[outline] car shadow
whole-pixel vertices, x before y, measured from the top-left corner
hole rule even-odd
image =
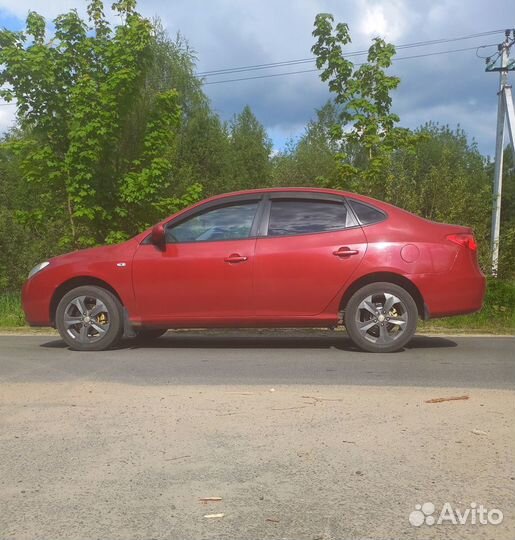
[[[294,349],[323,349],[334,348],[345,351],[363,352],[354,345],[344,332],[335,331],[311,331],[308,335],[305,330],[283,332],[259,330],[261,331],[238,332],[230,331],[226,333],[222,331],[208,331],[204,333],[200,331],[170,331],[162,337],[153,340],[131,339],[124,339],[115,349],[119,350],[154,349]],[[445,348],[456,347],[457,343],[449,338],[437,336],[416,335],[402,350]],[[48,342],[42,343],[40,347],[53,348],[67,348],[66,344],[60,338]]]

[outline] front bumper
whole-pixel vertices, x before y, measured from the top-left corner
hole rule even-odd
[[[47,283],[43,274],[37,274],[25,282],[22,288],[22,306],[27,322],[30,326],[54,326],[51,316],[50,302],[54,292],[54,287]]]

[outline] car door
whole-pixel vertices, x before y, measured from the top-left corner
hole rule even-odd
[[[227,324],[253,315],[252,289],[255,243],[256,216],[259,205],[260,195],[255,196],[230,198],[214,204],[209,203],[200,207],[193,212],[170,222],[165,226],[166,238],[165,250],[161,250],[145,240],[138,248],[133,261],[133,277],[134,289],[142,324],[181,324],[209,322]]]
[[[279,193],[268,196],[256,248],[255,273],[256,316],[275,319],[315,316],[323,312],[349,279],[360,263],[365,253],[367,246],[365,235],[342,197],[327,194],[299,193]]]

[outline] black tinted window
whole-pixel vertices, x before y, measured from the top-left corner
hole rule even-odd
[[[166,237],[168,243],[175,243],[230,240],[241,239],[249,237],[258,202],[253,202],[236,204],[229,206],[219,207],[194,216],[176,225],[167,226]]]
[[[363,225],[365,225],[378,222],[383,220],[387,217],[383,212],[367,204],[364,204],[355,200],[349,199],[348,200],[359,221]]]
[[[314,233],[336,230],[346,228],[347,212],[346,206],[342,203],[327,201],[305,200],[273,200],[272,203],[268,231],[268,236],[277,236]]]

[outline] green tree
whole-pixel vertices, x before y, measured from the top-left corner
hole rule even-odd
[[[38,204],[23,212],[25,220],[44,225],[49,219],[63,223],[60,249],[85,246],[107,240],[120,240],[151,222],[163,211],[163,195],[170,186],[174,141],[181,119],[180,99],[175,89],[144,93],[145,82],[152,67],[152,48],[156,41],[152,24],[136,12],[136,0],[120,0],[112,5],[124,22],[112,29],[104,16],[102,0],[93,0],[88,4],[89,27],[74,10],[55,18],[55,35],[47,41],[45,19],[32,11],[28,14],[25,32],[0,31],[0,94],[7,102],[15,98],[22,137],[8,141],[19,157],[21,177],[39,196]],[[134,109],[141,109],[145,99],[149,102],[138,129],[132,131],[128,128],[134,124]],[[171,207],[176,198],[168,197]]]
[[[502,198],[501,227],[506,226],[515,225],[515,170],[514,155],[510,145],[508,145],[504,152],[503,175]],[[488,173],[493,180],[493,161],[489,168]]]
[[[285,150],[281,152],[273,158],[273,184],[279,186],[312,186],[316,183],[328,185],[336,184],[339,178],[335,157],[340,150],[340,144],[334,140],[332,133],[333,126],[338,122],[338,108],[332,101],[328,101],[323,107],[315,111],[317,116],[308,122],[303,134],[298,141],[291,141]]]
[[[178,92],[183,115],[183,119],[188,119],[197,109],[208,107],[208,100],[202,89],[202,81],[195,76],[196,64],[196,54],[184,36],[178,32],[173,40],[167,33],[160,20],[157,18],[152,21],[152,30],[153,36],[150,53],[150,66],[146,73],[144,93],[149,96],[149,102],[153,95],[165,92],[172,88]]]
[[[398,150],[385,176],[392,180],[385,186],[385,200],[431,220],[467,225],[473,228],[478,239],[483,267],[488,270],[489,259],[490,221],[492,190],[488,175],[487,161],[480,153],[475,143],[469,143],[465,132],[459,128],[452,130],[448,127],[432,123],[428,123],[417,130],[418,139],[412,148]]]
[[[19,190],[19,160],[8,145],[0,144],[0,269],[0,294],[5,290],[11,290],[19,286],[26,275],[27,271],[44,252],[48,242],[56,242],[59,237],[59,226],[54,222],[47,223],[44,230],[35,223],[20,224],[16,219],[18,208],[23,204],[37,204],[38,193]],[[10,132],[2,140],[9,140],[16,136],[16,133]]]
[[[316,16],[313,36],[317,39],[311,50],[316,56],[317,67],[322,70],[321,79],[328,82],[329,90],[335,95],[334,100],[341,108],[339,114],[339,122],[334,125],[332,132],[334,140],[341,140],[342,149],[337,156],[340,168],[340,178],[338,186],[379,196],[383,190],[384,180],[384,172],[390,164],[394,151],[414,143],[411,131],[396,126],[400,118],[391,111],[392,104],[391,93],[400,84],[400,79],[385,72],[391,65],[395,50],[394,46],[379,38],[375,38],[368,51],[367,61],[357,68],[343,54],[344,47],[352,41],[347,23],[338,23],[333,27],[334,17],[330,14],[323,13]]]
[[[507,146],[504,153],[503,176],[502,203],[499,251],[499,261],[498,276],[515,280],[515,168],[511,146]],[[488,169],[488,175],[491,182],[493,175],[493,163],[491,163]]]
[[[228,130],[217,115],[210,110],[207,103],[192,112],[185,120],[179,136],[178,147],[177,171],[176,176],[182,184],[187,185],[194,183],[201,185],[204,193],[209,196],[226,191],[230,168],[229,157],[230,150]]]
[[[229,125],[231,161],[231,189],[245,189],[262,187],[269,184],[271,171],[270,164],[270,156],[272,149],[272,143],[265,129],[252,112],[249,106],[245,106],[241,113],[235,116]]]

